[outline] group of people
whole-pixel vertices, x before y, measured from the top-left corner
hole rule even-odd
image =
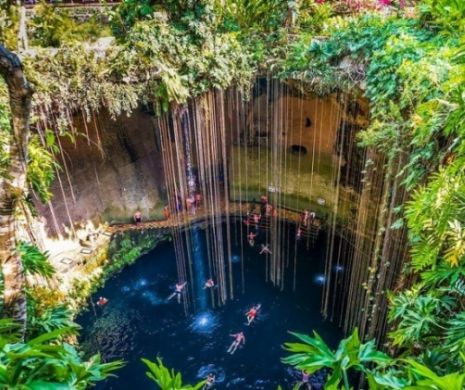
[[[187,197],[185,201],[185,208],[180,196],[178,195],[175,200],[175,208],[176,212],[183,212],[184,210],[188,213],[194,215],[201,206],[203,199],[201,192],[196,192],[196,193]],[[139,209],[134,213],[133,218],[134,224],[137,225],[142,222],[142,214]],[[165,220],[171,219],[171,214],[170,207],[166,204],[163,209],[163,215]]]
[[[238,348],[242,345],[245,345],[246,339],[243,331],[234,334],[230,334],[234,339],[227,351],[231,355],[235,353]],[[253,306],[245,313],[247,321],[247,326],[250,326],[254,321],[258,315],[261,308],[261,304],[257,304]]]
[[[179,304],[181,304],[182,300],[182,296],[185,290],[187,283],[188,282],[177,282],[175,286],[173,293],[166,299],[169,301],[176,297]],[[217,286],[213,279],[209,278],[204,284],[203,289],[212,289],[217,287]]]

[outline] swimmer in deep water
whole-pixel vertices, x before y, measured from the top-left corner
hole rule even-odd
[[[187,283],[188,282],[183,282],[185,283],[177,283],[175,287],[175,291],[167,298],[168,301],[177,296],[177,300],[180,305],[181,301],[182,294]]]
[[[100,296],[96,304],[101,307],[107,304],[108,303],[108,299],[104,297],[102,297]]]
[[[234,340],[228,349],[227,352],[231,354],[231,355],[234,354],[237,349],[241,344],[245,344],[245,337],[243,332],[242,331],[236,334],[230,334],[230,336],[235,338]]]
[[[258,234],[256,234],[252,232],[251,231],[248,235],[248,242],[251,247],[254,247],[255,243],[255,239],[257,235]]]
[[[300,384],[298,384],[298,389],[301,390],[312,390],[312,387],[310,383],[310,375],[304,370],[302,370],[302,378],[300,382]]]
[[[255,319],[261,307],[261,304],[258,304],[254,306],[246,313],[247,319],[247,325],[250,326],[251,324]]]
[[[263,245],[265,244],[261,244],[261,249],[259,253],[260,254],[270,254],[272,253],[270,249],[269,248],[269,244]]]
[[[212,288],[216,287],[214,280],[210,278],[210,279],[207,280],[204,285],[203,289]]]
[[[213,373],[209,373],[205,381],[205,383],[203,389],[203,390],[207,390],[213,388],[214,384],[215,384],[216,378],[214,374]]]

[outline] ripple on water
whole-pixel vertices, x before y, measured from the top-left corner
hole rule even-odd
[[[231,262],[234,264],[236,264],[240,262],[241,258],[239,255],[233,255],[231,258]]]
[[[144,299],[148,301],[151,305],[156,306],[164,303],[166,302],[154,293],[155,292],[149,291],[143,291],[141,295]]]
[[[127,356],[134,348],[134,336],[136,333],[138,316],[136,311],[124,311],[113,307],[112,310],[104,310],[99,318],[96,319],[85,341],[82,345],[84,351],[90,354],[100,352],[104,361],[118,359]]]
[[[197,375],[197,378],[202,380],[206,378],[209,374],[211,374],[215,375],[215,383],[221,383],[225,381],[225,373],[224,369],[213,364],[209,364],[203,366],[199,368]]]
[[[325,275],[321,274],[319,274],[315,276],[314,281],[317,285],[324,285],[326,283],[326,279]]]
[[[205,311],[207,312],[202,312],[194,316],[192,321],[188,328],[195,333],[204,334],[210,334],[218,328],[219,324],[218,317],[214,313],[210,311]]]

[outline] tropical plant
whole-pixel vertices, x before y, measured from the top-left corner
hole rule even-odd
[[[158,387],[161,390],[197,390],[201,389],[205,385],[205,381],[201,381],[195,385],[188,385],[183,383],[181,374],[167,368],[163,364],[161,359],[157,358],[156,362],[153,362],[147,359],[142,359],[142,360],[149,370],[146,373],[147,377],[151,379]]]
[[[331,370],[325,386],[326,389],[339,389],[341,382],[343,382],[343,389],[348,390],[352,389],[348,378],[350,371],[362,373],[367,373],[370,365],[374,365],[378,367],[382,367],[392,363],[392,359],[387,355],[377,350],[374,341],[370,341],[366,343],[361,343],[358,334],[358,329],[354,329],[353,333],[347,338],[341,341],[338,347],[335,351],[330,348],[318,334],[314,332],[313,337],[298,333],[290,333],[304,343],[285,343],[284,348],[293,354],[282,359],[283,362],[311,374],[323,368],[327,368]]]
[[[226,24],[228,27],[237,31],[246,32],[252,30],[265,31],[269,31],[283,26],[284,21],[286,14],[288,3],[287,1],[277,0],[227,0],[224,2],[218,2],[225,12]]]
[[[460,0],[423,0],[420,5],[420,9],[422,13],[422,17],[426,23],[432,24],[438,27],[443,31],[455,34],[462,33],[465,28],[465,3]]]
[[[109,30],[102,26],[102,19],[98,24],[95,15],[92,16],[86,20],[78,22],[72,17],[68,15],[66,10],[42,0],[39,4],[34,6],[34,12],[33,16],[28,23],[32,38],[32,44],[44,47],[59,47],[65,44],[94,40],[102,36],[109,35]]]
[[[70,334],[70,329],[63,328],[41,335],[26,342],[18,342],[20,335],[15,332],[14,323],[3,319],[0,323],[0,387],[13,390],[28,389],[85,389],[94,383],[105,379],[122,366],[122,362],[102,363],[98,355],[93,356],[87,361],[83,361],[74,347],[61,341],[62,337]]]
[[[54,331],[58,329],[64,328],[77,331],[81,328],[72,320],[73,316],[73,312],[64,305],[57,306],[44,308],[46,309],[41,312],[34,312],[31,318],[29,326],[29,333],[36,335]]]
[[[20,254],[23,267],[25,274],[30,275],[37,275],[41,276],[45,278],[51,278],[55,273],[55,269],[50,263],[48,258],[48,254],[43,252],[39,250],[37,246],[33,244],[25,242],[20,242],[18,246],[18,250]]]

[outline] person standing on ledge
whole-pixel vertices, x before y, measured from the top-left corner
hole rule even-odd
[[[168,206],[165,206],[163,210],[163,214],[166,221],[167,220],[170,218],[170,211]]]
[[[134,218],[134,222],[137,226],[140,222],[141,224],[141,218],[142,216],[140,210],[137,210],[134,215],[133,218]]]

